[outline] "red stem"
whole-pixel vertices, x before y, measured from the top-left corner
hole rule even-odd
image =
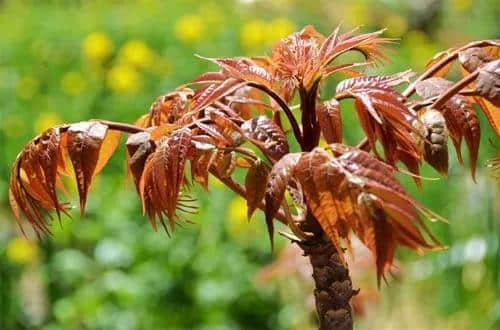
[[[296,119],[291,110],[283,99],[273,91],[265,86],[259,84],[253,83],[249,83],[248,86],[253,87],[260,90],[264,92],[274,99],[278,103],[285,113],[292,127],[293,132],[296,139],[300,146],[303,146],[303,136],[301,132],[300,128],[296,120]]]
[[[489,40],[478,41],[472,42],[460,48],[459,48],[452,52],[446,57],[442,59],[433,65],[429,68],[413,82],[408,86],[406,90],[401,93],[406,97],[411,96],[415,91],[415,87],[417,83],[431,77],[443,67],[452,61],[457,57],[459,53],[469,48],[476,47],[485,47],[497,44]]]
[[[146,131],[146,129],[135,125],[125,123],[109,121],[107,120],[102,120],[98,119],[100,120],[92,120],[108,126],[111,130],[116,130],[128,133],[133,134]]]
[[[462,79],[456,83],[448,89],[433,103],[432,108],[439,110],[450,98],[456,94],[462,89],[468,85],[477,78],[478,74],[479,74],[477,70]]]

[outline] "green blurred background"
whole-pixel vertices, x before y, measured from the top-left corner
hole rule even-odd
[[[393,72],[410,67],[420,71],[435,52],[476,39],[500,37],[500,2],[493,0],[400,1],[394,0],[329,0],[311,1],[289,0],[236,0],[40,1],[0,0],[0,329],[313,329],[315,325],[307,263],[279,236],[275,253],[271,253],[261,213],[247,223],[245,202],[213,182],[210,196],[197,189],[199,209],[192,223],[176,230],[172,238],[149,228],[132,184],[126,184],[123,146],[95,182],[84,219],[73,211],[73,219],[64,218],[62,228],[54,222],[52,238],[39,242],[22,238],[9,210],[7,192],[10,167],[18,151],[31,137],[54,124],[97,118],[132,122],[147,110],[154,98],[214,67],[192,55],[225,56],[267,54],[274,41],[310,23],[326,34],[342,21],[345,29],[360,25],[368,31],[387,26],[387,36],[401,38],[390,64],[374,72]],[[356,329],[500,329],[500,187],[487,177],[483,162],[498,152],[498,145],[481,112],[483,133],[478,180],[474,185],[466,168],[458,166],[453,150],[449,179],[424,182],[424,189],[419,192],[406,176],[401,178],[418,200],[449,220],[450,224],[438,223],[429,225],[449,250],[422,255],[398,250],[399,270],[380,290],[376,289],[374,266],[362,251],[351,266],[356,287],[362,287],[356,302]],[[344,109],[346,142],[354,144],[362,137],[351,110]],[[424,167],[423,175],[437,176],[429,167]],[[334,81],[323,93],[330,96]]]

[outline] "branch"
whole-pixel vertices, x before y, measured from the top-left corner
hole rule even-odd
[[[476,69],[476,71],[470,74],[459,81],[449,88],[443,93],[439,97],[434,103],[433,102],[432,108],[439,110],[450,98],[456,94],[462,89],[468,85],[477,78],[477,77],[479,73]]]
[[[455,60],[459,53],[469,48],[476,47],[486,47],[498,44],[490,40],[482,40],[478,41],[472,42],[460,48],[453,51],[447,56],[436,63],[430,67],[421,75],[414,81],[408,86],[406,90],[401,93],[406,97],[410,97],[415,91],[416,84],[430,77],[431,77],[443,67],[452,61]]]
[[[92,120],[90,121],[95,121],[107,126],[111,129],[133,134],[146,131],[146,129],[135,125],[125,123],[109,121],[107,120],[102,120],[98,119],[96,120]]]
[[[253,83],[249,83],[248,86],[253,87],[262,91],[266,93],[278,103],[285,113],[291,125],[296,139],[299,145],[303,146],[303,137],[299,126],[291,110],[283,99],[273,91],[265,86],[259,84]]]
[[[312,87],[308,91],[301,85],[299,90],[300,96],[300,105],[302,113],[303,144],[301,147],[303,151],[309,151],[316,147],[319,141],[320,136],[320,132],[317,121],[316,116],[316,102],[319,85],[320,80],[316,80]]]

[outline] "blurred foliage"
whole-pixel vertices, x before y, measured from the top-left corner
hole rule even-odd
[[[274,41],[307,24],[312,24],[326,34],[342,21],[345,29],[362,24],[365,30],[387,27],[387,36],[402,38],[390,65],[376,70],[395,71],[410,67],[420,71],[429,58],[437,51],[475,39],[496,38],[500,35],[500,2],[493,0],[428,0],[405,2],[393,0],[329,0],[311,1],[289,0],[193,0],[83,1],[71,0],[35,1],[5,0],[0,4],[0,329],[306,329],[314,327],[314,317],[307,299],[309,288],[296,278],[256,286],[255,274],[273,259],[261,215],[256,215],[248,224],[244,202],[214,183],[210,195],[198,190],[200,211],[190,219],[195,222],[177,230],[171,239],[161,232],[153,232],[142,215],[133,187],[124,183],[124,148],[120,149],[95,184],[84,220],[75,212],[60,225],[54,221],[52,238],[39,243],[21,238],[8,207],[7,186],[10,167],[17,153],[32,136],[55,124],[96,117],[131,122],[146,111],[155,97],[213,67],[192,55],[221,56],[268,53]],[[478,184],[473,184],[465,169],[452,161],[449,180],[425,182],[423,191],[418,192],[407,177],[402,177],[416,197],[432,209],[450,220],[451,224],[431,224],[432,229],[450,249],[420,257],[406,251],[399,251],[401,275],[382,287],[378,301],[358,317],[356,328],[362,329],[500,329],[500,198],[498,186],[487,179],[484,169],[479,170]],[[351,111],[345,108],[346,142],[355,144],[361,136]],[[498,152],[499,145],[487,141],[494,136],[484,129],[480,162]],[[373,286],[375,275],[370,268],[357,284],[362,288]],[[437,176],[431,169],[425,168],[423,175]],[[288,243],[278,238],[278,250]],[[331,94],[333,84],[326,86],[325,95]]]

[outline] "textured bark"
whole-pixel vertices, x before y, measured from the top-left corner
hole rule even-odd
[[[305,255],[309,256],[310,261],[313,268],[313,277],[315,284],[315,288],[314,293],[319,321],[319,330],[353,330],[353,320],[352,309],[350,303],[351,297],[358,292],[353,290],[349,272],[342,262],[336,250],[330,240],[325,238],[320,227],[316,220],[310,216],[303,224],[302,228],[314,234],[317,239],[305,242],[299,244]]]

